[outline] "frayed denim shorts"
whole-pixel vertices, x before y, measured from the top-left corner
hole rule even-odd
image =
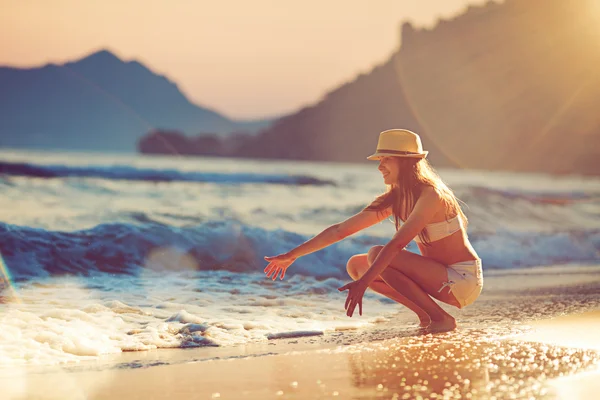
[[[444,282],[442,286],[437,292],[441,292],[447,288],[449,292],[453,293],[459,303],[461,308],[465,307],[473,303],[479,296],[482,290],[483,285],[482,264],[480,259],[454,263],[447,267],[448,281]]]

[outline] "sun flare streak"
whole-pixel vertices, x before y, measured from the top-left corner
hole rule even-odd
[[[0,252],[0,303],[15,302],[20,302],[20,298],[19,298],[15,289],[8,269]]]

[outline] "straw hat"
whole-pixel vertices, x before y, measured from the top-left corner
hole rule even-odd
[[[380,132],[376,153],[366,158],[370,160],[378,160],[382,157],[387,156],[391,156],[417,158],[423,158],[427,156],[428,151],[423,151],[422,144],[419,136],[411,131],[403,129],[392,129]]]

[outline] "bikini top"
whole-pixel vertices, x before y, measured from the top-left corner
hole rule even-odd
[[[430,242],[438,241],[460,230],[463,226],[461,218],[457,215],[449,220],[429,224],[425,227],[425,231],[427,232]],[[417,243],[422,243],[418,235],[413,239]]]

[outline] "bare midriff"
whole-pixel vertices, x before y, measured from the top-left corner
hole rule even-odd
[[[426,257],[431,258],[440,263],[446,265],[450,265],[459,262],[478,259],[479,257],[473,248],[463,228],[447,237],[434,242],[433,241],[429,247],[424,244],[418,244],[421,254]]]

